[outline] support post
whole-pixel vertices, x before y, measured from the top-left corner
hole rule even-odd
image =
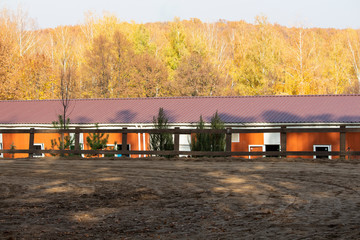
[[[61,128],[60,131],[61,131],[60,136],[60,144],[59,142],[60,146],[60,156],[63,157],[64,157],[65,153],[64,155],[65,145],[65,136],[63,131],[62,130],[66,128]]]
[[[122,134],[122,143],[121,156],[123,157],[125,156],[124,152],[127,151],[127,133],[125,132],[123,133]],[[123,130],[125,130],[128,128],[124,127]]]
[[[34,128],[30,128],[29,144],[29,151],[30,151],[28,156],[29,158],[33,158],[34,152],[33,154],[34,146],[34,134],[35,130]]]
[[[281,128],[280,137],[281,148],[281,152],[286,152],[287,150],[286,146],[287,142],[286,130],[286,126],[282,126]],[[287,157],[286,155],[282,155],[280,156]]]
[[[76,150],[75,154],[79,154],[80,148],[80,142],[79,144],[80,136],[80,131],[79,127],[76,127],[75,130],[75,152]]]
[[[345,126],[340,126],[340,157],[341,159],[345,159],[346,155],[346,133]]]
[[[232,140],[231,142],[232,138],[231,128],[227,128],[226,131],[226,151],[227,153],[231,153],[232,149]],[[230,156],[231,156],[231,154],[227,155]]]
[[[180,129],[179,127],[175,127],[174,142],[174,152],[177,153],[179,152],[180,146],[180,141],[179,132],[178,134],[176,130]],[[177,154],[175,155],[173,156],[180,156]]]

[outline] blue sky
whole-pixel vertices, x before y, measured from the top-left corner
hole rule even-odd
[[[15,10],[19,4],[27,11],[30,17],[35,19],[40,28],[55,27],[61,25],[74,25],[84,22],[84,13],[90,10],[100,15],[105,11],[115,14],[121,21],[134,21],[138,23],[142,23],[160,21],[170,21],[177,17],[181,19],[198,18],[203,21],[212,22],[222,19],[235,21],[242,20],[253,23],[256,15],[265,15],[271,23],[278,23],[282,25],[289,26],[320,27],[325,28],[329,27],[338,28],[360,28],[360,0],[0,0],[0,8],[4,7]]]

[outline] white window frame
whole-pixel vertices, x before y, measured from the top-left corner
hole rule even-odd
[[[313,145],[313,151],[315,152],[316,151],[316,147],[328,147],[328,152],[329,152],[333,151],[331,149],[331,145]],[[332,159],[332,156],[330,155],[329,154],[328,159]],[[313,159],[316,159],[316,155],[313,155]]]
[[[231,142],[234,143],[239,143],[240,141],[240,133],[232,133],[231,136]]]
[[[250,151],[252,147],[262,147],[262,152],[265,152],[265,145],[248,145],[248,152],[252,152]],[[249,155],[248,158],[251,159],[251,155]],[[265,155],[261,156],[264,157],[265,157]]]
[[[39,146],[40,145],[41,146],[41,150],[44,150],[44,143],[34,143],[33,146]],[[41,153],[41,155],[42,156],[33,154],[33,157],[38,157],[41,158],[39,157],[45,157],[45,154],[43,153]]]

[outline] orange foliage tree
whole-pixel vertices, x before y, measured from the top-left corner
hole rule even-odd
[[[177,18],[170,22],[141,24],[122,22],[115,16],[107,14],[100,16],[88,14],[83,24],[59,27],[52,29],[36,29],[34,21],[20,8],[15,13],[3,8],[0,12],[0,99],[43,99],[58,98],[61,91],[61,82],[65,78],[71,82],[72,98],[105,98],[130,97],[237,95],[290,94],[342,94],[359,92],[360,72],[360,30],[352,29],[324,29],[296,27],[291,28],[269,23],[266,17],[260,16],[255,19],[255,24],[250,24],[243,21],[231,22],[223,20],[212,23],[203,23],[199,19],[181,20]]]

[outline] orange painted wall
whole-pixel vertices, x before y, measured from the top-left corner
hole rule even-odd
[[[349,147],[350,152],[351,151],[360,151],[360,133],[357,133],[353,132],[355,133],[346,133],[346,149],[347,151]],[[360,156],[351,156],[350,159],[360,158]]]
[[[287,133],[287,151],[313,151],[313,145],[331,145],[331,151],[340,151],[340,133]],[[248,151],[248,145],[264,145],[264,133],[249,133],[247,134],[240,134],[240,143],[232,143],[232,151]],[[347,133],[346,139],[347,147],[350,147],[354,151],[360,151],[360,133]],[[300,156],[306,158],[314,158],[311,156]],[[248,156],[240,156],[243,157],[248,158]],[[337,156],[333,156],[333,158],[338,158]],[[291,157],[299,157],[297,156],[288,156]]]
[[[2,134],[3,142],[3,149],[10,149],[12,144],[15,146],[16,150],[24,149],[28,149],[29,147],[29,134]],[[29,155],[27,154],[14,154],[14,157],[20,158],[21,157],[26,157]],[[10,158],[11,156],[11,154],[4,154],[5,159],[6,158]]]
[[[360,151],[360,133],[355,133],[355,132],[353,133],[346,133],[346,150],[349,146],[350,150],[351,151]]]
[[[39,134],[35,134],[34,139],[34,144],[44,144],[44,149],[48,150],[51,149],[51,140],[55,138],[59,145],[59,142],[60,134],[52,133],[37,133]],[[52,156],[49,154],[44,154],[47,156]]]
[[[340,149],[340,133],[287,133],[287,151],[313,151],[313,145],[331,145],[331,150],[334,151],[339,151]],[[313,156],[301,156],[299,157],[308,158],[313,158]],[[291,157],[297,157],[295,156],[288,156]],[[337,158],[335,155],[333,158]]]
[[[15,145],[15,149],[18,150],[25,149],[26,151],[29,147],[29,134],[2,134],[3,142],[3,149],[11,149],[11,144]],[[34,137],[34,144],[44,144],[44,149],[51,149],[51,140],[54,139],[58,140],[61,134],[47,133],[37,133]],[[139,148],[138,133],[130,133],[127,137],[127,143],[131,145],[131,150],[144,150],[143,134],[140,134],[140,144],[141,148]],[[121,134],[109,134],[108,144],[115,144],[113,143],[122,144],[122,139]],[[86,133],[83,134],[84,138],[83,141],[85,150],[90,149],[85,138],[89,135]],[[145,149],[149,150],[149,137],[147,133],[145,136]],[[16,153],[18,154],[14,154],[14,158],[24,158],[28,157],[28,154]],[[9,158],[13,155],[9,154],[4,154],[4,158]],[[135,158],[140,156],[137,154],[132,154],[131,157]],[[49,154],[44,154],[47,156],[52,156]]]
[[[127,135],[127,144],[130,144],[130,150],[136,150],[143,149],[143,134],[140,134],[140,147],[142,148],[139,148],[139,144],[138,135],[137,133],[130,133],[128,134]],[[109,133],[108,144],[109,145],[118,144],[122,144],[122,134],[120,133],[111,133],[110,135]],[[90,135],[86,133],[83,134],[84,138],[84,148],[85,150],[89,150],[90,149],[87,143],[87,142],[86,138]],[[131,156],[132,158],[136,158],[140,156],[137,154],[132,154]]]
[[[246,151],[246,153],[249,149],[249,145],[263,145],[264,143],[264,134],[262,133],[240,133],[240,142],[232,142],[232,151]],[[241,157],[248,158],[248,156],[238,156]]]
[[[11,148],[11,144],[15,145],[15,149],[18,150],[25,149],[26,151],[29,147],[29,135],[31,134],[22,134],[18,133],[20,134],[3,134],[3,149],[9,149]],[[34,135],[34,144],[44,144],[45,149],[51,149],[51,140],[56,138],[57,142],[60,135],[59,134],[49,133],[43,133],[39,134],[39,133]],[[28,157],[28,154],[23,154],[19,153],[14,155],[15,158],[21,158]],[[11,154],[4,154],[4,157],[11,157]],[[51,154],[46,154],[47,157]]]

